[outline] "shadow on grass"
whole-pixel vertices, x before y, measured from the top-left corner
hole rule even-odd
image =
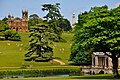
[[[83,76],[72,77],[72,79],[113,79],[113,80],[117,78],[113,78],[115,77],[111,74],[101,74],[99,75],[95,75]],[[120,80],[120,76],[119,78],[116,79]]]
[[[61,58],[59,57],[54,57],[52,58],[61,60]]]

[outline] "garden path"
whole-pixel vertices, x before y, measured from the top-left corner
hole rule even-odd
[[[59,65],[65,65],[65,63],[59,60],[55,59],[52,60],[61,64]]]

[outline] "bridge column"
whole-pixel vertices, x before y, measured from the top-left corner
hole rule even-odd
[[[108,58],[108,67],[111,68],[112,68],[113,64],[112,66],[112,60],[109,56]]]
[[[118,58],[118,68],[120,68],[120,58]]]
[[[104,64],[104,68],[107,68],[107,57],[105,55]]]
[[[95,67],[98,67],[99,63],[98,62],[98,56],[95,56]]]
[[[92,56],[92,67],[95,67],[95,58],[96,57]]]

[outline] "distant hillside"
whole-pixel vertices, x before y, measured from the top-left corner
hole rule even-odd
[[[27,51],[27,48],[29,45],[28,46],[29,42],[29,37],[28,39],[29,33],[20,33],[21,37],[21,41],[0,41],[0,47],[1,45],[0,52],[0,67],[13,67],[17,68],[22,66],[23,64],[35,67],[46,66],[52,66],[59,65],[59,63],[55,62],[52,63],[52,64],[49,62],[43,62],[45,63],[41,62],[32,62],[34,61],[29,62],[25,62],[24,59],[24,55]],[[68,42],[55,42],[54,45],[54,55],[53,57],[62,61],[66,63],[67,65],[68,63],[68,61],[70,53],[70,49],[72,42],[73,34],[71,33],[63,33],[62,38],[63,36],[63,40],[64,39]]]

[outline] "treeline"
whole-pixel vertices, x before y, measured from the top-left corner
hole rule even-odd
[[[70,60],[79,65],[90,65],[91,63],[91,58],[90,58],[92,53],[95,52],[103,52],[112,59],[113,69],[114,77],[118,77],[119,76],[118,71],[118,59],[120,56],[120,6],[119,6],[116,8],[112,9],[108,9],[108,6],[106,5],[104,6],[98,7],[96,6],[91,8],[90,11],[86,11],[78,15],[78,22],[75,27],[75,32],[74,41],[71,48],[71,55]]]
[[[29,16],[28,24],[28,28],[29,30],[38,24],[42,23],[40,22],[44,20],[41,18],[36,14],[33,14]],[[72,29],[71,25],[69,20],[65,18],[63,18],[63,20],[60,25],[59,27],[63,30],[61,31],[71,31]]]
[[[16,32],[12,31],[10,27],[7,23],[7,18],[3,18],[5,19],[0,20],[0,40],[11,40],[18,41],[22,38],[21,37],[18,33],[19,32]]]

